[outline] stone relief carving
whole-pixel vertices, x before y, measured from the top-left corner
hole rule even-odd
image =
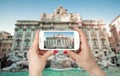
[[[62,15],[67,14],[67,10],[65,9],[61,6],[55,11],[55,15],[59,15],[57,14]]]

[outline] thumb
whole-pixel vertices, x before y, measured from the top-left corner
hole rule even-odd
[[[67,54],[72,58],[77,59],[78,57],[79,56],[75,53],[71,51],[67,51]]]
[[[47,60],[48,57],[52,55],[54,55],[54,51],[47,51],[42,57]]]

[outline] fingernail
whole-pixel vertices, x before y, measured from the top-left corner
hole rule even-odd
[[[54,50],[54,54],[58,53],[58,50]]]
[[[62,53],[67,54],[68,52],[66,50]]]
[[[72,58],[74,62],[75,60],[76,62],[76,59]]]

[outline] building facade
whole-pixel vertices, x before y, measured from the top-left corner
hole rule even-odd
[[[1,59],[4,55],[8,55],[11,49],[13,40],[13,36],[11,36],[11,34],[7,32],[3,31],[1,32],[0,33],[0,55]]]
[[[110,28],[110,32],[111,34],[109,38],[111,49],[116,53],[120,52],[120,15],[114,19],[109,26]]]
[[[89,44],[92,52],[96,58],[100,57],[101,56],[105,56],[108,52],[110,50],[109,45],[108,38],[106,30],[104,26],[105,26],[104,21],[100,20],[82,20],[82,16],[81,18],[80,14],[68,13],[67,10],[62,7],[60,7],[57,9],[52,13],[43,13],[41,16],[40,21],[30,20],[18,20],[15,25],[16,25],[12,49],[11,51],[13,55],[18,56],[22,59],[22,58],[26,58],[26,55],[29,48],[32,43],[34,38],[35,32],[37,29],[44,30],[72,30],[71,26],[75,26],[82,30],[85,34],[87,38]]]
[[[7,32],[3,31],[0,31],[0,41],[4,39],[7,39],[9,35],[10,37],[11,35],[11,34]]]

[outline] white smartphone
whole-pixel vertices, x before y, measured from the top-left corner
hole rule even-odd
[[[80,45],[80,39],[79,35],[77,31],[40,31],[39,36],[39,48],[42,50],[78,50]]]

